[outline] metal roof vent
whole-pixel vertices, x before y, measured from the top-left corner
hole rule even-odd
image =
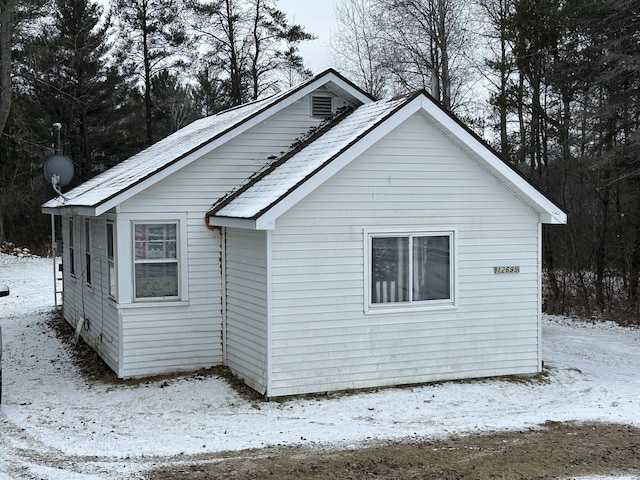
[[[331,96],[312,96],[311,100],[312,106],[311,110],[313,117],[326,118],[330,117],[333,112],[333,104]]]

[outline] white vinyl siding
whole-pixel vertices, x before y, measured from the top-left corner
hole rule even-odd
[[[67,221],[63,221],[63,244],[68,244],[70,237],[70,225],[76,225],[76,238],[82,238],[82,242],[76,243],[76,259],[83,259],[87,259],[86,244],[91,246],[92,285],[87,285],[85,279],[86,265],[84,260],[78,265],[75,278],[66,267],[63,271],[64,292],[63,309],[63,316],[74,329],[82,321],[83,325],[80,331],[83,340],[95,350],[114,371],[118,372],[119,362],[120,334],[117,311],[113,300],[108,298],[109,286],[109,271],[107,263],[106,222],[104,218],[91,219],[90,237],[87,243],[85,238],[86,228],[85,217],[76,217],[72,223],[67,216]]]
[[[245,380],[247,385],[265,394],[268,368],[268,353],[267,340],[268,336],[267,285],[267,273],[266,232],[227,228],[226,233],[226,260],[225,264],[226,276],[226,363],[233,372]]]
[[[271,396],[482,376],[533,373],[539,369],[538,334],[538,217],[474,161],[417,114],[371,148],[279,219],[272,234],[272,363]],[[393,311],[367,316],[365,310],[367,229],[396,229],[408,231],[433,228],[456,231],[456,306],[444,305],[427,310]],[[519,265],[519,274],[497,275],[492,272],[495,265]]]
[[[122,352],[123,364],[119,373],[120,378],[137,377],[207,368],[222,363],[222,346],[221,342],[222,322],[220,244],[220,232],[208,230],[204,224],[203,216],[181,214],[180,219],[181,236],[188,245],[182,250],[181,276],[184,280],[182,290],[188,297],[175,301],[160,301],[122,302],[118,303],[122,325]],[[118,263],[120,280],[127,279],[122,270],[132,273],[131,256],[119,253],[119,258],[128,257],[126,261]],[[121,297],[128,293],[131,298],[133,285],[131,281],[126,285],[118,285]],[[131,244],[131,223],[124,215],[127,238],[127,246]]]
[[[131,280],[128,285],[118,285],[120,295],[118,299],[123,328],[121,377],[137,377],[177,371],[187,371],[223,363],[222,275],[220,229],[209,230],[205,223],[205,215],[215,200],[240,184],[264,164],[272,156],[287,150],[297,137],[322,120],[309,117],[309,98],[304,98],[221,147],[206,155],[123,203],[119,207],[117,230],[120,245],[131,243],[129,220],[148,220],[149,215],[154,215],[154,222],[172,218],[176,214],[184,215],[186,250],[185,274],[189,296],[187,301],[162,307],[144,302],[133,303]],[[131,278],[131,252],[118,252],[119,277],[121,281]],[[128,232],[126,240],[121,239],[122,230]]]

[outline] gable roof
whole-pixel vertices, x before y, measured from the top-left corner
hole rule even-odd
[[[85,182],[66,193],[43,204],[42,209],[44,213],[60,214],[72,211],[76,213],[91,216],[98,216],[143,190],[163,179],[198,158],[306,95],[324,86],[358,104],[373,101],[372,97],[334,70],[329,69],[303,83],[265,99],[255,101],[197,120],[117,165]]]
[[[364,105],[331,124],[328,129],[313,137],[299,147],[288,152],[281,158],[259,171],[237,190],[220,199],[206,215],[221,218],[225,217],[256,220],[274,206],[316,174],[344,150],[360,139],[368,131],[373,129],[396,110],[404,105],[409,97],[382,100]]]
[[[382,100],[360,106],[342,120],[332,125],[326,132],[288,153],[250,178],[242,187],[219,200],[207,214],[208,223],[218,225],[262,229],[273,228],[277,218],[386,134],[416,112],[420,112],[432,121],[435,126],[479,162],[488,172],[538,214],[542,223],[566,223],[566,213],[513,167],[502,159],[493,149],[424,91],[394,99]]]

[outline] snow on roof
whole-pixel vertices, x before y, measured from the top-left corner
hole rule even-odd
[[[56,209],[68,207],[79,207],[96,208],[158,173],[221,138],[249,120],[258,116],[284,100],[308,89],[316,88],[330,83],[340,94],[352,99],[355,103],[372,101],[368,94],[333,69],[329,69],[304,82],[270,97],[239,106],[196,121],[117,165],[78,186],[66,193],[43,204],[43,209]]]
[[[134,185],[203,146],[279,100],[290,91],[285,91],[271,97],[240,106],[203,119],[197,120],[110,169],[85,182],[64,194],[65,199],[58,197],[46,202],[42,207],[53,208],[68,206],[82,206],[93,207],[118,194],[124,189]]]
[[[208,215],[217,217],[254,218],[284,197],[352,144],[415,96],[413,94],[397,98],[381,100],[360,106],[344,119],[333,125],[323,135],[299,149],[294,150],[256,174],[251,178],[238,190],[229,194],[214,205]]]

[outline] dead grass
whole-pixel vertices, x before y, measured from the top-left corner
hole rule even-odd
[[[446,480],[475,479],[479,480],[572,478],[584,475],[640,474],[640,430],[629,426],[606,424],[549,423],[540,429],[466,436],[457,436],[446,439],[403,442],[345,451],[327,451],[302,448],[284,448],[276,450],[244,452],[234,458],[213,462],[203,457],[189,466],[165,467],[148,472],[145,478],[149,480],[220,480],[225,479],[242,480],[270,478],[281,480],[332,479],[357,480],[379,480],[439,479]]]
[[[223,379],[245,400],[254,402],[264,400],[262,396],[254,390],[245,385],[243,381],[236,376],[226,367],[218,366],[193,372],[172,374],[130,379],[119,379],[116,375],[100,357],[80,336],[76,342],[74,329],[63,317],[61,311],[54,311],[48,320],[47,325],[55,334],[58,339],[66,346],[75,366],[85,380],[90,383],[101,383],[109,385],[135,385],[152,383],[158,384],[162,387],[167,386],[172,380],[188,378],[204,378],[214,376]]]

